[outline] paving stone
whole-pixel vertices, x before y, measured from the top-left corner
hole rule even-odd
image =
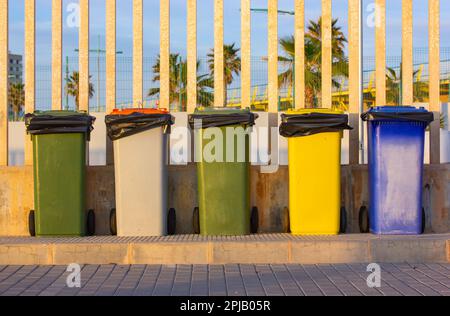
[[[193,296],[204,296],[208,295],[208,266],[206,265],[194,265],[193,267],[191,279],[191,284],[190,295]]]
[[[115,293],[116,296],[128,296],[132,295],[134,290],[138,284],[145,270],[146,266],[144,265],[138,265],[134,266],[130,266],[130,268],[128,272],[119,286]]]
[[[175,273],[176,269],[176,266],[163,266],[159,275],[159,277],[154,289],[153,294],[153,295],[158,296],[167,296],[171,294],[174,282]]]
[[[209,285],[208,283],[209,291],[209,295],[212,296],[226,296],[227,294],[227,290],[225,270],[223,266],[221,265],[212,265],[210,266],[209,267]]]
[[[367,284],[367,279],[368,273],[366,272],[366,268],[355,264],[351,265],[345,264],[340,265],[334,265],[334,267],[339,274],[341,275],[360,292],[365,296],[379,296],[384,294],[379,290],[370,288]]]
[[[35,292],[35,284],[42,279],[40,279],[41,275],[45,274],[47,273],[46,269],[36,269],[36,270],[18,283],[16,284],[12,287],[6,292],[5,291],[5,295],[15,295],[13,296],[21,295],[25,292],[27,291],[31,291]]]
[[[4,267],[0,273],[0,283],[2,282],[8,278],[13,274],[19,270],[22,266],[4,266]]]
[[[0,295],[16,295],[20,294],[21,290],[20,288],[17,292],[13,287],[20,283],[22,281],[29,282],[30,282],[31,278],[30,277],[27,281],[27,277],[37,269],[39,269],[39,266],[23,266],[15,272],[8,275],[8,277],[3,280],[0,284]],[[10,294],[3,294],[8,291],[8,289]]]
[[[293,278],[286,265],[271,265],[271,268],[274,274],[276,279],[283,291],[286,296],[303,296],[304,294],[297,284]]]
[[[192,273],[192,266],[190,265],[177,265],[177,267],[174,280],[174,286],[173,284],[171,295],[174,296],[188,296],[190,292],[191,281]]]
[[[62,276],[66,270],[64,267],[58,266],[54,266],[56,267],[51,267],[49,271],[42,277],[35,282],[35,283],[26,289],[21,295],[26,296],[36,296],[40,294],[42,292],[50,287],[56,280],[60,278],[61,274]]]
[[[317,285],[325,296],[343,296],[342,290],[341,292],[315,265],[311,265],[309,266],[304,266],[305,271],[310,277]]]
[[[239,265],[245,290],[247,295],[252,296],[261,296],[265,294],[265,293],[260,280],[257,273],[254,265],[246,264],[244,265]]]
[[[301,265],[288,265],[287,267],[291,275],[295,281],[302,293],[306,296],[323,296],[323,292],[321,291],[319,287],[310,277]]]
[[[270,268],[270,266],[264,265],[256,265],[256,271],[263,287],[265,294],[269,296],[281,296],[285,295],[281,287],[278,283],[275,277],[275,276]]]
[[[62,292],[58,295],[72,295],[87,296],[91,296],[95,295],[97,291],[107,279],[112,272],[115,266],[111,265],[99,265],[95,271],[92,275],[91,278],[86,281],[82,282],[81,289],[69,289],[68,287],[64,288]],[[83,269],[82,271],[82,278],[83,276]]]
[[[224,266],[226,282],[227,292],[229,296],[241,296],[246,295],[245,288],[240,270],[239,265],[235,264],[229,264],[231,265],[226,265]]]

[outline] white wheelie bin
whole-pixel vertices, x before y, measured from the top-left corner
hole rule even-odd
[[[122,237],[137,236],[163,236],[169,234],[174,234],[176,218],[175,209],[168,210],[168,143],[170,128],[175,119],[165,110],[157,109],[126,109],[124,110],[115,110],[105,118],[109,137],[113,141],[114,159],[116,208],[111,210],[110,217],[110,225],[111,233]]]

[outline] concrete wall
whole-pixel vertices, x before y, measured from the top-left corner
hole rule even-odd
[[[28,232],[27,223],[29,210],[33,208],[33,193],[32,167],[0,167],[0,236],[26,236]],[[288,167],[280,167],[276,173],[268,174],[260,173],[260,167],[254,166],[251,171],[251,197],[252,205],[258,207],[260,214],[260,232],[282,232],[286,224],[284,208],[288,206]],[[427,216],[427,224],[426,233],[443,233],[450,232],[450,163],[441,165],[429,165],[425,166],[424,183],[424,205]],[[177,211],[177,234],[192,233],[192,211],[197,204],[197,188],[196,169],[194,163],[187,166],[170,166],[169,171],[169,207],[174,207]],[[112,166],[95,166],[88,168],[87,187],[87,209],[94,209],[96,213],[96,229],[98,235],[109,235],[109,213],[114,204],[114,174]],[[348,214],[348,233],[358,233],[358,214],[360,206],[367,205],[369,200],[368,191],[368,173],[367,166],[342,166],[342,205],[346,207]]]
[[[28,234],[28,216],[29,210],[33,208],[34,202],[34,196],[32,171],[32,167],[0,167],[0,235],[21,236]]]
[[[96,117],[96,121],[94,124],[94,130],[91,135],[91,139],[89,143],[89,164],[93,166],[102,165],[106,165],[106,127],[104,121],[105,113],[91,113],[92,116]],[[24,154],[25,138],[30,136],[26,135],[26,131],[24,122],[9,122],[9,132],[8,136],[9,148],[9,166],[20,166],[24,165]]]

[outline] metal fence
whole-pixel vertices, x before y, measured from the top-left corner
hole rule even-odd
[[[251,95],[252,101],[252,107],[257,110],[263,110],[267,109],[268,87],[267,79],[268,69],[266,57],[251,57],[252,79]],[[133,107],[133,74],[132,57],[117,57],[117,108]],[[104,56],[91,56],[90,61],[91,82],[94,90],[90,102],[90,111],[105,112],[105,103],[106,97],[105,84],[106,64]],[[428,55],[425,49],[414,49],[414,96],[415,102],[427,102],[428,96]],[[52,74],[51,65],[36,65],[36,109],[41,110],[51,109],[52,96],[51,89]],[[401,57],[394,56],[387,58],[387,103],[395,105],[401,104]],[[159,89],[159,81],[154,79],[156,75],[153,68],[158,59],[150,57],[143,59],[143,67],[144,107],[157,107],[160,95],[148,95],[151,89]],[[363,62],[363,72],[364,102],[367,107],[375,103],[375,57],[365,56]],[[66,88],[68,82],[74,72],[78,71],[78,57],[64,57],[63,68],[63,108],[75,109],[74,95],[69,93]],[[174,101],[171,105],[171,111],[178,111],[184,110],[179,104],[185,101],[186,76],[180,66],[180,74],[170,74],[174,77],[171,87],[175,94]],[[441,55],[441,95],[442,99],[448,99],[450,82],[450,48],[443,48]],[[333,104],[344,108],[348,108],[348,78],[333,77],[340,87],[333,87]],[[227,90],[227,104],[231,106],[241,104],[241,89],[240,74],[234,76]],[[214,94],[213,81],[210,75],[208,58],[204,57],[199,59],[198,76],[204,78],[205,92]],[[286,85],[280,84],[280,109],[292,108],[295,92],[293,83]],[[284,63],[279,63],[279,74],[290,68]],[[199,104],[208,105],[208,100],[203,100],[200,93],[199,98]],[[177,64],[186,62],[181,56]],[[320,91],[320,86],[316,89]],[[14,117],[11,112],[10,117]],[[181,97],[182,101],[178,101]]]
[[[361,54],[363,50],[362,31],[363,8],[360,0],[347,0],[348,18],[348,78],[333,78],[343,85],[333,84],[332,0],[321,0],[320,54],[321,60],[314,66],[321,71],[308,78],[304,74],[308,61],[305,52],[305,1],[295,1],[294,15],[295,33],[295,63],[291,62],[297,80],[279,90],[279,75],[285,65],[278,64],[279,48],[278,17],[278,0],[267,0],[267,62],[251,57],[251,0],[241,0],[240,20],[241,56],[241,90],[232,81],[227,87],[224,73],[220,70],[214,73],[213,89],[210,82],[206,82],[203,93],[199,93],[198,75],[203,73],[206,66],[204,61],[197,70],[197,10],[198,0],[186,0],[187,65],[186,70],[187,86],[180,86],[171,73],[170,56],[170,0],[160,0],[159,22],[161,70],[160,77],[161,93],[148,100],[143,91],[159,84],[152,82],[152,59],[143,60],[143,0],[132,0],[133,20],[133,57],[116,62],[117,15],[116,0],[105,0],[106,50],[107,63],[101,63],[107,75],[96,74],[96,56],[90,54],[90,0],[79,0],[78,60],[79,68],[79,90],[80,108],[101,110],[104,102],[108,111],[132,101],[135,106],[143,103],[147,106],[157,102],[163,107],[183,110],[183,101],[186,105],[186,112],[192,112],[202,102],[209,102],[212,96],[216,107],[240,101],[243,107],[251,106],[258,110],[267,110],[272,113],[295,104],[296,109],[316,105],[326,108],[335,106],[348,107],[352,117],[357,118],[363,106],[414,102],[414,91],[421,91],[424,82],[428,82],[427,88],[423,87],[424,96],[429,95],[429,109],[438,115],[441,107],[443,78],[442,73],[447,74],[447,57],[440,63],[440,25],[441,11],[440,0],[428,0],[428,66],[423,65],[420,80],[413,80],[414,66],[413,41],[413,0],[402,0],[402,70],[404,81],[399,84],[400,62],[398,57],[394,65],[399,70],[387,71],[385,66],[391,63],[386,58],[386,0],[375,0],[375,59],[362,61]],[[25,15],[25,78],[26,82],[25,107],[28,112],[43,107],[58,110],[74,101],[64,101],[64,61],[62,46],[62,0],[53,0],[51,24],[52,44],[52,72],[47,66],[36,66],[36,0],[25,0],[24,7]],[[0,143],[0,166],[8,166],[8,112],[10,108],[8,98],[8,84],[9,0],[0,1],[0,40]],[[221,70],[225,62],[224,45],[224,0],[214,0],[214,8],[211,13],[214,17],[214,67]],[[439,163],[439,125],[437,121],[430,128],[430,153],[432,163]],[[357,164],[359,160],[362,137],[356,127],[350,138],[350,163]],[[263,92],[262,101],[258,103],[251,99],[251,92],[255,89],[268,91],[266,103]],[[367,86],[363,93],[361,84],[361,63],[371,62],[375,67],[364,68]],[[28,139],[25,143],[25,164],[32,164],[32,144]],[[90,80],[101,100],[96,102],[96,96],[90,97]],[[375,90],[371,87],[373,68],[377,75],[373,79]],[[69,57],[68,68],[77,66]],[[308,82],[311,77],[315,83],[312,90]],[[362,126],[359,120],[355,120],[353,124]],[[49,96],[51,76],[51,102]],[[386,80],[386,75],[392,77],[390,81]],[[361,103],[361,94],[366,104]],[[102,96],[106,96],[106,101],[102,102]]]

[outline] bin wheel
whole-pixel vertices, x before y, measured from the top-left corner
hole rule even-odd
[[[95,233],[95,215],[94,210],[90,209],[92,210],[88,210],[87,219],[87,235],[89,236],[93,236]]]
[[[282,232],[285,233],[290,233],[290,218],[289,209],[288,207],[284,207],[283,209],[282,218],[282,222],[283,228]]]
[[[250,222],[251,225],[250,230],[252,234],[256,234],[258,232],[259,224],[259,216],[258,209],[257,207],[253,207],[251,211],[251,215]]]
[[[359,224],[360,232],[363,233],[368,233],[370,230],[370,226],[369,219],[368,210],[366,206],[362,206],[359,211]]]
[[[112,208],[110,212],[110,219],[109,217],[110,223],[110,232],[113,236],[117,235],[117,220],[116,209],[114,208]]]
[[[421,229],[421,234],[424,234],[425,233],[426,223],[426,215],[425,208],[422,208],[422,219],[421,226],[422,224]]]
[[[28,219],[28,223],[29,231],[30,236],[34,237],[36,236],[35,225],[35,211],[33,210],[32,209],[29,213]]]
[[[174,208],[170,208],[168,212],[167,221],[167,227],[168,235],[174,235],[176,231],[176,212]]]
[[[200,224],[199,211],[199,207],[195,207],[193,211],[193,226],[194,234],[200,234]]]
[[[345,207],[341,207],[340,212],[340,228],[339,233],[341,234],[345,234],[347,229],[347,212]]]

